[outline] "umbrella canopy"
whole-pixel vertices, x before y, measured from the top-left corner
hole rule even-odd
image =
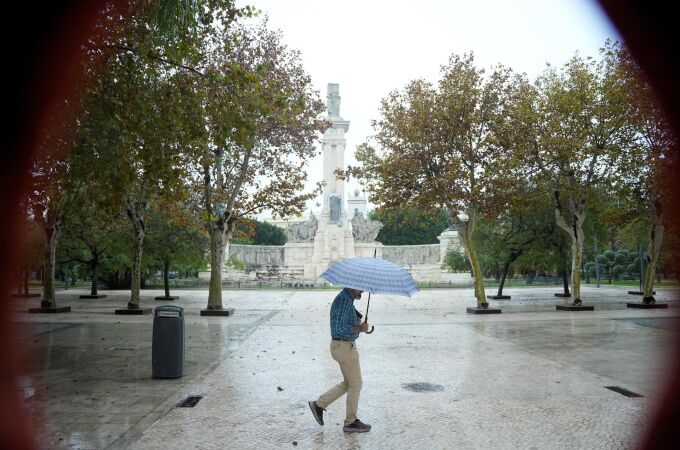
[[[370,293],[392,294],[410,297],[418,291],[416,284],[411,275],[402,267],[386,260],[366,257],[358,257],[338,261],[321,274],[321,277],[333,284],[359,290]]]

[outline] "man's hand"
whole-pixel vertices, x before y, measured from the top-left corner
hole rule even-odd
[[[367,332],[369,328],[369,326],[367,322],[363,322],[357,327],[352,328],[352,332],[356,333],[361,332]]]

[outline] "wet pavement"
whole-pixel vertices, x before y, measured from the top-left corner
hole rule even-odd
[[[58,292],[58,306],[72,306],[71,314],[25,314],[39,299],[16,300],[16,344],[27,351],[19,389],[34,420],[37,440],[42,448],[234,449],[251,448],[438,448],[501,449],[634,448],[658,398],[680,311],[680,297],[673,290],[658,288],[657,300],[670,300],[668,310],[631,310],[624,302],[640,300],[620,288],[583,288],[584,303],[595,305],[595,312],[557,312],[553,308],[564,300],[553,297],[554,288],[508,288],[512,301],[490,301],[504,310],[502,315],[469,316],[464,309],[474,304],[472,289],[425,289],[411,299],[377,295],[371,299],[370,321],[377,327],[373,335],[362,335],[358,342],[364,382],[359,410],[361,420],[374,426],[369,434],[343,434],[344,397],[327,409],[324,428],[315,422],[306,404],[342,378],[329,352],[328,309],[336,290],[241,290],[224,292],[224,305],[235,308],[233,317],[200,317],[199,312],[207,303],[207,290],[177,290],[180,299],[172,303],[186,308],[186,347],[184,377],[170,381],[151,378],[152,316],[115,316],[112,311],[128,302],[126,292],[108,290],[108,299],[77,300],[83,289]],[[143,307],[167,304],[152,299],[159,291],[143,291]],[[182,409],[176,405],[189,395],[203,396],[196,406]],[[627,397],[604,386],[619,386],[645,397]],[[365,297],[356,304],[361,311],[367,306]]]

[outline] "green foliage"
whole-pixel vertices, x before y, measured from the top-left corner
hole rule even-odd
[[[451,272],[471,272],[471,266],[469,261],[463,253],[456,249],[448,249],[445,256],[443,267]]]
[[[601,254],[596,256],[597,263],[602,277],[608,279],[609,284],[625,275],[632,277],[639,276],[640,266],[640,261],[637,253],[624,249],[616,251],[610,250],[605,251]],[[591,276],[596,276],[596,265],[594,261],[590,261],[584,264],[584,270]]]
[[[253,236],[254,236],[256,227],[259,222],[256,220],[248,217],[244,217],[239,220],[235,224],[233,233],[229,241],[231,243],[245,245],[251,245],[253,242]]]
[[[258,222],[255,229],[255,233],[251,242],[255,245],[284,245],[287,240],[287,236],[285,232],[282,228],[270,224],[266,222]]]
[[[172,269],[180,269],[193,272],[204,269],[207,265],[206,255],[209,250],[209,241],[206,231],[197,222],[190,212],[182,205],[165,205],[153,204],[149,210],[146,219],[146,247],[145,257],[148,264],[158,269],[163,269],[166,264]]]
[[[246,267],[245,263],[231,256],[229,256],[229,258],[225,261],[225,265],[232,268],[236,270],[242,270]]]
[[[421,210],[413,208],[385,209],[379,209],[369,214],[369,219],[381,221],[384,225],[375,239],[385,245],[409,245],[434,244],[439,242],[437,238],[448,226],[448,216],[446,210],[442,208],[438,208],[431,211]]]

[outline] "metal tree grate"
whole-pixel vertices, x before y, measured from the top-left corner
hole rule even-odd
[[[443,391],[444,389],[442,385],[422,382],[415,383],[406,383],[402,385],[404,389],[416,392],[432,392]]]
[[[176,406],[178,407],[193,407],[199,402],[202,397],[203,396],[196,395],[194,396],[190,396],[186,398],[181,402]]]
[[[621,387],[617,386],[603,386],[606,388],[613,391],[621,394],[628,397],[644,397],[643,395],[636,393]]]

